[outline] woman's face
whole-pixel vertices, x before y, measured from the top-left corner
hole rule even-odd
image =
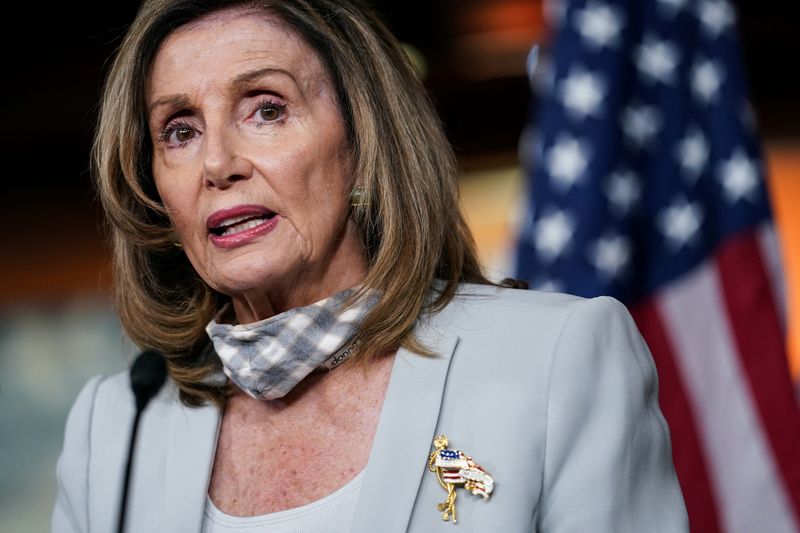
[[[152,169],[155,183],[185,252],[199,275],[214,289],[232,296],[238,313],[237,301],[253,309],[264,307],[262,314],[310,302],[362,281],[366,266],[356,233],[348,217],[351,170],[343,123],[329,76],[314,50],[280,21],[251,13],[225,11],[181,27],[163,42],[151,67],[146,90],[149,126],[153,148]]]

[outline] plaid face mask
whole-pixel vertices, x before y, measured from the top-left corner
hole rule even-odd
[[[209,323],[206,330],[223,365],[224,372],[232,381],[253,398],[269,400],[283,397],[311,372],[320,367],[334,369],[350,356],[354,349],[352,341],[364,317],[378,303],[378,295],[370,294],[360,299],[353,305],[346,308],[345,303],[356,289],[351,288],[308,306],[292,309],[259,322],[242,325],[221,324],[214,320]]]

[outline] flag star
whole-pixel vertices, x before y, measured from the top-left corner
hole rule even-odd
[[[660,10],[669,16],[674,16],[686,6],[688,0],[657,0],[658,6]]]
[[[619,42],[619,35],[624,23],[624,19],[620,10],[607,5],[589,1],[584,9],[576,11],[575,18],[576,29],[588,46],[597,49],[616,46]]]
[[[723,79],[724,74],[721,65],[715,61],[702,59],[694,64],[691,71],[691,85],[696,98],[706,105],[711,104],[717,98]]]
[[[583,175],[587,169],[589,156],[588,149],[585,144],[572,137],[562,135],[548,151],[545,156],[546,163],[550,176],[554,181],[554,185],[564,190],[569,190]]]
[[[697,180],[708,161],[710,149],[709,144],[702,132],[697,126],[691,126],[685,137],[678,142],[676,153],[678,161],[686,176],[690,178],[693,182]]]
[[[534,245],[541,258],[546,261],[551,262],[560,256],[571,239],[575,229],[575,224],[569,216],[562,211],[555,211],[547,215],[541,217],[536,223],[534,234]]]
[[[673,252],[677,251],[688,243],[697,242],[698,235],[704,216],[702,208],[698,202],[688,202],[684,199],[679,199],[657,214],[656,221],[658,228],[667,239],[669,245]]]
[[[727,0],[702,0],[697,6],[697,16],[701,23],[702,27],[709,36],[713,38],[717,37],[724,31],[734,24],[735,20],[735,13],[732,7]]]
[[[675,78],[675,71],[679,61],[679,52],[677,47],[670,42],[659,40],[654,35],[649,35],[644,38],[642,43],[635,52],[635,61],[638,69],[647,81],[669,84],[673,82]]]
[[[622,170],[610,175],[606,190],[606,195],[612,208],[618,215],[625,216],[637,205],[640,200],[641,194],[641,185],[637,177],[633,172],[626,170]]]
[[[589,116],[597,116],[606,91],[606,84],[600,76],[586,71],[581,68],[573,68],[565,79],[560,84],[559,91],[564,107],[578,119],[583,119]]]
[[[629,140],[638,148],[643,148],[649,145],[661,127],[661,117],[657,109],[651,106],[634,104],[629,106],[623,111],[621,119],[622,127],[624,133]]]
[[[607,279],[615,279],[620,277],[624,272],[626,267],[630,261],[632,250],[631,244],[629,239],[619,234],[610,234],[602,237],[596,241],[590,248],[589,256],[591,261],[601,276]]]
[[[754,160],[747,157],[746,153],[740,147],[730,158],[721,162],[718,169],[718,176],[720,180],[727,200],[731,203],[735,203],[744,198],[755,201],[755,197],[758,191],[759,179],[758,169]]]

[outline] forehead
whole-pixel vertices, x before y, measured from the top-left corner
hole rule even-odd
[[[328,75],[316,51],[298,34],[278,17],[250,11],[228,10],[211,14],[180,27],[163,40],[153,60],[147,81],[147,96],[149,101],[160,93],[185,92],[189,89],[218,88],[243,73],[270,67],[287,71],[303,92],[329,84]]]

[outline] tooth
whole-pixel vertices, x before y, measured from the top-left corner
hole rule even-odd
[[[235,227],[233,225],[225,227],[223,231],[222,235],[227,235],[244,231],[254,228],[264,222],[264,218],[257,218],[244,223]]]
[[[236,224],[251,217],[248,215],[244,215],[246,216],[240,216],[225,220],[220,226],[226,227],[229,226]]]

